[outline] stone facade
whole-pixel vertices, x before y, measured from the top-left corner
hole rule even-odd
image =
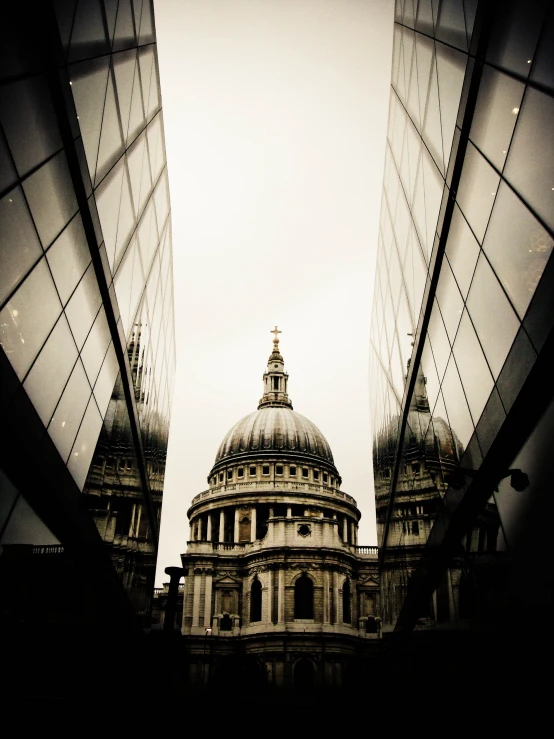
[[[224,438],[208,478],[209,488],[195,497],[189,510],[190,536],[182,561],[185,574],[182,626],[188,649],[188,680],[195,688],[217,682],[238,671],[258,684],[280,687],[341,687],[380,637],[380,612],[377,547],[358,545],[359,511],[353,498],[341,490],[342,482],[326,439],[312,422],[294,411],[288,395],[288,379],[276,334],[264,379],[264,393],[256,412],[239,421]]]

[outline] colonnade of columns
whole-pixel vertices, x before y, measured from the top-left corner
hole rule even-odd
[[[219,516],[217,510],[206,514],[199,515],[190,522],[190,541],[208,541],[237,543],[242,542],[254,542],[257,538],[257,506],[247,508],[238,506],[234,508],[219,508]],[[342,540],[355,546],[358,542],[358,528],[355,521],[344,515],[339,531]],[[226,518],[230,511],[233,511],[232,539],[225,536]],[[249,536],[242,535],[240,530],[241,516],[249,516]],[[292,505],[288,505],[286,509],[286,518],[293,518]],[[269,519],[274,518],[274,507],[269,507]],[[312,511],[310,516],[307,507],[304,512],[305,517],[315,518]],[[317,517],[324,518],[326,512],[322,509]],[[337,514],[333,512],[333,518],[337,520]]]

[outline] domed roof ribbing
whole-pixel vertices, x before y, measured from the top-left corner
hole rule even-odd
[[[216,464],[225,459],[240,454],[272,450],[277,451],[288,451],[317,457],[329,463],[334,464],[332,453],[328,443],[319,429],[307,418],[287,407],[270,407],[262,408],[246,416],[231,428],[223,440],[218,450],[215,462]]]

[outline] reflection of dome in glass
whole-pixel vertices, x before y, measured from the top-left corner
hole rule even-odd
[[[419,369],[405,430],[403,444],[403,453],[409,455],[418,454],[430,460],[437,459],[458,464],[464,450],[462,445],[455,433],[446,421],[439,417],[433,417],[430,412],[425,385],[425,378]],[[382,431],[376,437],[374,450],[375,466],[389,465],[394,457],[397,443],[400,420],[399,416],[394,416]]]
[[[287,407],[264,407],[246,416],[231,428],[221,443],[216,456],[215,465],[225,459],[239,455],[257,455],[261,452],[269,451],[276,452],[288,452],[318,458],[332,465],[334,464],[332,453],[327,441],[319,429],[307,418]]]

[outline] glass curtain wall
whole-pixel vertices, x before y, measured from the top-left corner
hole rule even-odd
[[[549,419],[539,419],[551,402],[552,382],[545,373],[552,340],[554,191],[553,66],[554,19],[549,4],[536,1],[480,2],[473,0],[396,0],[390,105],[371,335],[371,382],[375,485],[379,540],[384,631],[453,627],[497,628],[513,609],[517,596],[515,562],[523,550],[517,542],[530,539],[516,510],[536,506],[545,485],[538,452],[526,469],[514,461],[534,432],[543,441]],[[533,555],[525,558],[545,573],[545,538],[540,536]],[[548,574],[541,592],[547,593],[552,574]],[[537,607],[540,611],[549,599],[545,595]]]
[[[139,616],[148,616],[153,583],[175,362],[170,204],[152,0],[79,0],[36,4],[36,14],[14,13],[3,33],[6,40],[0,88],[0,155],[2,159],[0,210],[0,315],[2,358],[2,407],[14,433],[3,455],[1,543],[4,548],[15,544],[64,546],[76,560],[101,561],[107,548],[112,566]]]

